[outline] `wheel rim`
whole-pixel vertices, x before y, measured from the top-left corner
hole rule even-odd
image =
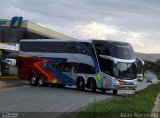
[[[40,77],[39,81],[39,85],[43,85],[44,84],[44,80],[43,77]]]
[[[93,86],[93,80],[91,80],[91,87],[92,91],[93,89],[94,84]]]
[[[81,78],[79,84],[80,88],[81,88],[83,84]]]
[[[95,81],[93,80],[91,80],[91,86],[90,84],[92,92],[96,92],[96,88]]]
[[[32,84],[35,84],[36,79],[35,76],[32,76],[31,81]]]
[[[78,78],[77,85],[77,89],[81,90],[82,91],[86,90],[85,89],[85,82],[83,78]]]
[[[90,86],[92,90],[93,86],[92,81],[90,85]]]

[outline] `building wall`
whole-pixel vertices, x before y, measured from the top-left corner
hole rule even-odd
[[[23,35],[25,30],[20,30],[6,29],[0,29],[0,42],[7,43],[18,43],[20,39],[23,39]]]

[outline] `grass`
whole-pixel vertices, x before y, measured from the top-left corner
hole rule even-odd
[[[111,118],[126,117],[122,115],[131,115],[127,117],[129,117],[133,115],[134,113],[138,113],[151,112],[153,107],[154,107],[154,103],[158,93],[160,92],[160,83],[158,83],[154,85],[151,85],[147,88],[143,90],[139,91],[134,94],[124,98],[116,98],[109,101],[103,101],[97,102],[90,104],[82,109],[80,113],[75,114],[75,117],[82,118],[107,118],[105,117]],[[131,113],[132,114],[127,114],[127,113]]]

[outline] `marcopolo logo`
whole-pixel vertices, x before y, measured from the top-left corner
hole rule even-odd
[[[11,27],[16,27],[21,25],[23,17],[14,17],[11,19],[10,26]]]

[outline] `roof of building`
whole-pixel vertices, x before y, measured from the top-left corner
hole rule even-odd
[[[45,27],[43,27],[34,23],[27,21],[27,30],[31,31],[35,33],[37,33],[43,35],[47,37],[53,38],[64,39],[75,39],[71,37],[63,34],[61,33],[59,33],[55,31]]]
[[[27,20],[22,20],[20,23],[17,21],[14,22],[12,26],[12,21],[13,20],[4,19],[0,19],[0,29],[5,29],[3,28],[10,29],[10,28],[17,29],[27,29],[27,30],[35,33],[38,34],[51,38],[64,39],[68,39],[66,40],[71,39],[75,39],[71,37],[55,31],[45,27],[39,25],[35,23],[33,23]],[[11,18],[13,19],[15,17]]]

